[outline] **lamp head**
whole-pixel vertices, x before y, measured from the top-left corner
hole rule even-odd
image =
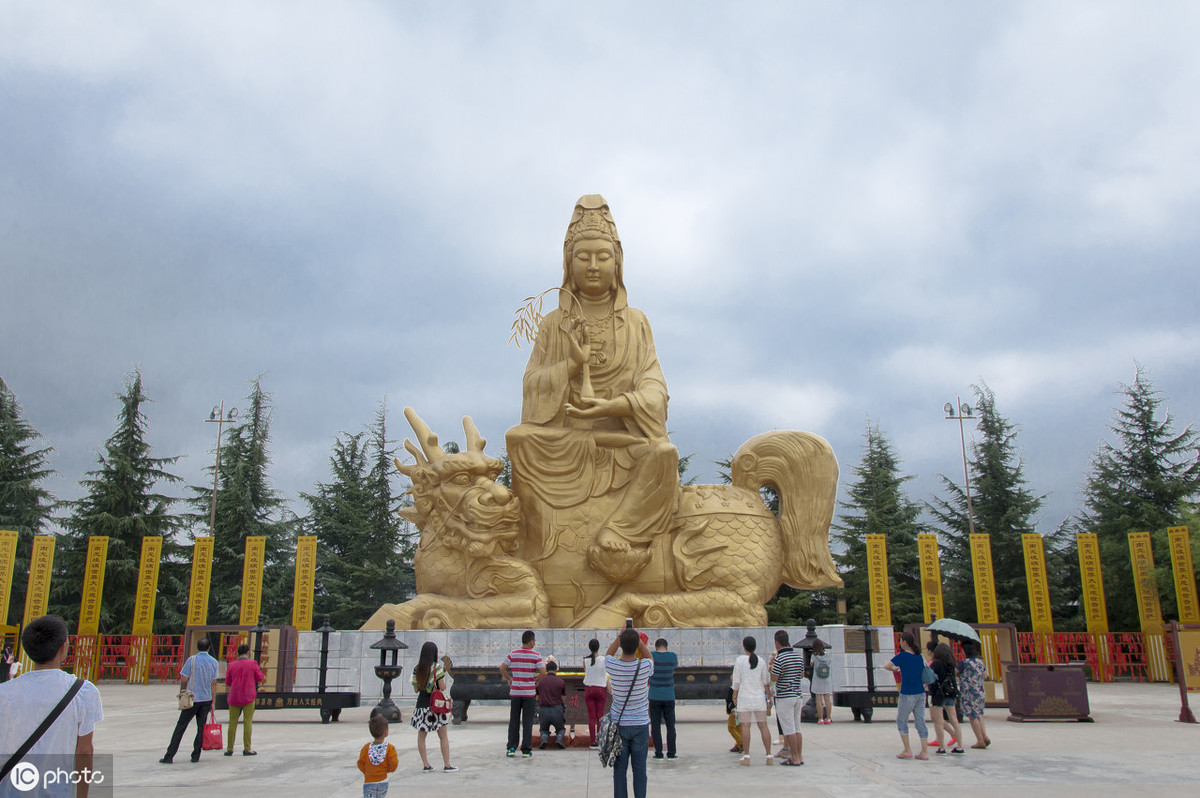
[[[947,402],[944,406],[944,410],[947,416],[952,416],[954,413],[954,407],[952,403]]]

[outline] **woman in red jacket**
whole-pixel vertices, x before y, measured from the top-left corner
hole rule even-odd
[[[257,755],[251,746],[252,722],[258,684],[264,682],[266,678],[258,663],[249,657],[249,644],[242,643],[238,648],[238,659],[228,665],[225,682],[228,687],[229,726],[227,736],[227,747],[223,755],[232,757],[234,747],[239,716],[244,717],[244,756]]]

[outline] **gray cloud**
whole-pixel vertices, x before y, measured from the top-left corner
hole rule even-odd
[[[768,427],[803,427],[828,437],[849,472],[869,416],[893,437],[919,499],[939,489],[936,474],[960,475],[957,433],[939,408],[982,378],[995,390],[1000,410],[1018,424],[1030,487],[1050,493],[1043,530],[1075,510],[1077,489],[1135,359],[1145,363],[1182,424],[1197,417],[1196,224],[1200,202],[1200,59],[1191,36],[1200,14],[1190,3],[969,6],[833,7],[822,4],[611,4],[565,10],[557,4],[363,4],[9,5],[1,13],[0,96],[7,113],[0,149],[3,375],[56,451],[54,492],[68,499],[112,428],[123,374],[140,365],[151,397],[152,441],[159,455],[185,454],[178,471],[196,485],[212,456],[213,430],[201,422],[214,402],[237,403],[259,372],[275,398],[274,483],[291,497],[323,478],[332,437],[367,423],[385,394],[393,410],[411,403],[446,439],[461,437],[460,416],[470,413],[495,448],[518,417],[523,352],[505,346],[511,314],[524,297],[558,282],[563,230],[575,196],[600,190],[610,199],[623,239],[631,301],[649,314],[672,393],[671,434],[705,481],[717,476],[709,464]]]

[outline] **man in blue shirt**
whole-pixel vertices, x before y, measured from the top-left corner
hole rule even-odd
[[[171,765],[189,723],[195,717],[196,731],[191,758],[191,762],[199,762],[202,748],[202,731],[211,709],[213,700],[212,689],[218,677],[218,661],[208,653],[211,643],[207,638],[203,637],[197,641],[198,653],[189,658],[184,664],[180,674],[180,691],[187,690],[190,684],[195,699],[192,707],[180,711],[179,717],[166,753],[160,762]]]
[[[677,654],[668,651],[668,644],[665,638],[658,638],[655,643],[655,650],[653,654],[654,672],[650,679],[649,704],[652,737],[655,751],[654,760],[663,760],[661,724],[665,720],[667,731],[667,759],[677,759],[675,715],[674,671],[678,664]]]

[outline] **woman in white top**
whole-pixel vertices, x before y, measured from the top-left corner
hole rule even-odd
[[[759,727],[766,755],[766,765],[774,765],[774,760],[771,751],[771,736],[766,717],[769,698],[768,689],[770,674],[767,662],[755,655],[756,641],[753,636],[746,636],[743,641],[744,655],[738,657],[733,668],[732,685],[736,705],[743,732],[743,755],[739,764],[747,767],[750,763],[750,751],[753,735],[749,725],[753,723]]]
[[[604,714],[607,698],[607,677],[604,658],[598,656],[599,640],[594,638],[588,642],[590,654],[583,659],[584,674],[585,700],[588,713],[590,748],[594,749],[598,748],[597,741],[600,720]]]

